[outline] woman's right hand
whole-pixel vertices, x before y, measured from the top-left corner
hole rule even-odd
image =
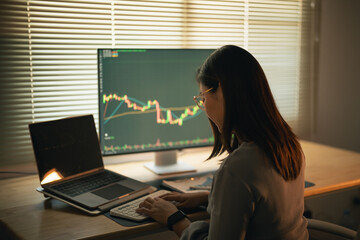
[[[209,192],[207,191],[200,191],[202,192],[186,193],[172,192],[165,194],[159,197],[161,198],[168,201],[174,201],[178,203],[174,204],[179,208],[186,209],[194,208],[198,207],[203,204],[207,204],[208,202],[208,198]]]

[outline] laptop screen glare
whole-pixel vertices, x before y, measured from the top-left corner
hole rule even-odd
[[[42,185],[48,183],[59,180],[63,178],[64,178],[61,174],[60,172],[59,172],[54,168],[52,169],[46,173],[45,174],[43,180],[41,182]]]

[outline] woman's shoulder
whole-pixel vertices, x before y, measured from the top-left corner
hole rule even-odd
[[[266,155],[264,151],[256,144],[252,142],[243,142],[238,148],[231,153],[229,155],[225,160],[224,165],[231,166],[246,166],[248,167],[252,165],[258,165],[259,160],[260,161],[264,161],[266,157]]]
[[[223,162],[219,170],[227,173],[237,178],[239,177],[244,178],[248,175],[254,177],[254,173],[259,172],[260,168],[268,167],[263,165],[268,165],[268,161],[266,159],[266,154],[254,143],[243,142],[238,148],[228,155],[228,156]]]
[[[218,181],[229,181],[233,183],[241,184],[245,184],[246,188],[253,189],[252,191],[257,192],[256,187],[254,184],[259,181],[267,170],[262,168],[266,161],[265,153],[254,143],[243,142],[238,148],[228,155],[228,156],[222,163],[217,173]]]

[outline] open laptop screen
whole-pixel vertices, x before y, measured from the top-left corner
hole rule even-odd
[[[57,180],[97,168],[103,167],[103,163],[94,121],[92,114],[84,116],[74,117],[51,121],[30,124],[29,126],[33,147],[40,178],[42,184],[50,181],[43,182],[44,178],[53,175],[53,180]]]

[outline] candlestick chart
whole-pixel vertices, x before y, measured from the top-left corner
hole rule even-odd
[[[183,126],[184,122],[193,118],[197,117],[202,112],[197,105],[184,106],[178,107],[165,107],[161,106],[158,100],[147,100],[147,102],[144,102],[132,97],[126,95],[120,96],[116,94],[108,94],[110,95],[103,94],[102,101],[104,107],[103,116],[104,124],[108,123],[111,120],[131,115],[154,114],[154,121],[158,124],[163,124],[172,125]],[[113,106],[111,111],[108,112],[109,104],[115,104],[115,107]]]
[[[172,150],[213,145],[214,140],[207,116],[192,100],[192,96],[197,94],[198,86],[195,80],[196,70],[213,51],[212,49],[145,49],[141,50],[99,49],[98,56],[99,130],[100,146],[104,155],[111,155],[153,151]]]

